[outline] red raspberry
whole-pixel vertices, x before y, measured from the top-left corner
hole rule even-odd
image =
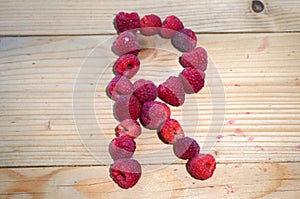
[[[110,175],[113,180],[122,188],[127,189],[132,187],[137,183],[140,178],[142,173],[141,166],[136,160],[132,159],[119,159],[114,162],[114,163],[110,168]]]
[[[187,170],[191,176],[197,179],[204,180],[205,180],[211,177],[213,174],[216,167],[216,163],[215,159],[212,155],[208,154],[199,154],[188,161],[186,165]]]
[[[133,93],[133,86],[129,79],[123,76],[118,75],[114,77],[109,83],[106,90],[107,91],[107,95],[112,99],[115,100],[122,95],[129,95]]]
[[[139,118],[141,110],[141,106],[139,101],[135,96],[131,95],[128,95],[124,96],[120,96],[116,101],[114,105],[114,115],[117,120],[120,121],[127,119],[131,119],[135,120]]]
[[[140,124],[135,120],[130,119],[126,119],[122,121],[117,125],[115,129],[116,135],[117,137],[122,136],[126,136],[134,139],[140,135],[142,130]]]
[[[142,104],[148,101],[153,101],[156,99],[157,95],[157,86],[151,81],[146,80],[142,79],[138,79],[133,85],[134,92],[133,93],[139,100]]]
[[[169,38],[173,37],[176,33],[178,31],[182,30],[184,27],[183,23],[180,20],[180,19],[173,15],[167,17],[166,18],[163,23],[162,27],[160,31],[160,35],[165,38]]]
[[[208,60],[207,59],[207,53],[205,49],[201,47],[198,47],[188,52],[182,54],[182,55],[179,59],[180,64],[184,67],[190,67],[198,69],[202,71],[205,71],[207,67]]]
[[[180,77],[184,86],[185,93],[189,94],[193,93],[197,93],[203,88],[205,80],[205,73],[197,69],[188,67],[189,68],[184,68],[182,72],[180,73]]]
[[[151,35],[155,35],[153,34],[159,33],[160,29],[162,25],[161,19],[157,15],[151,14],[149,15],[145,15],[141,20],[140,25],[141,29],[141,33],[148,36]]]
[[[109,151],[111,156],[113,160],[124,158],[130,158],[132,157],[134,153],[136,148],[136,144],[134,140],[133,139],[126,136],[119,136],[121,137],[117,137],[112,140],[109,146]]]
[[[119,12],[116,16],[114,22],[115,27],[118,33],[125,32],[123,31],[131,30],[135,33],[140,26],[140,20],[139,16],[136,12],[128,13],[123,12]]]
[[[161,125],[163,125],[170,117],[171,112],[169,107],[164,103],[156,101],[148,101],[150,102],[145,102],[142,107],[141,115],[140,120],[141,124],[147,128],[152,129],[159,129]]]
[[[184,137],[180,139],[173,145],[173,150],[175,155],[179,158],[184,159],[190,159],[194,157],[199,154],[200,150],[200,148],[196,140],[193,139],[189,137]]]
[[[137,73],[140,67],[140,62],[138,58],[135,55],[131,54],[125,54],[118,58],[114,65],[114,70],[117,74],[125,76],[130,79],[131,78]]]
[[[197,37],[195,33],[190,29],[182,29],[173,36],[175,37],[172,37],[172,43],[174,47],[183,52],[185,52],[195,48],[197,43]]]
[[[184,137],[184,133],[179,122],[177,120],[173,119],[168,119],[162,126],[159,132],[158,133],[159,138],[165,143],[167,144],[171,143],[172,144],[176,143],[178,139],[180,139]]]
[[[179,77],[171,76],[163,83],[159,85],[158,90],[158,97],[165,102],[171,105],[175,106],[179,106],[183,104],[185,99],[185,95],[184,88],[182,84],[181,80]]]
[[[132,32],[128,31],[124,31],[126,32],[122,32],[116,39],[116,40],[113,45],[113,51],[118,55],[129,54],[138,55],[138,52],[139,54],[141,48],[135,36]]]

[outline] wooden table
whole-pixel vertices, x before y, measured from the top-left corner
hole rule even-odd
[[[55,0],[51,1],[25,0],[6,1],[0,0],[0,107],[0,198],[299,198],[300,192],[300,32],[300,0],[263,0],[264,9],[261,13],[253,12],[251,0],[212,1],[137,1]],[[142,136],[137,139],[136,159],[140,161],[144,172],[139,182],[134,188],[127,190],[121,189],[110,180],[108,169],[112,161],[108,154],[107,145],[114,136],[113,130],[116,124],[111,111],[112,102],[105,96],[105,87],[111,76],[111,65],[106,68],[103,75],[97,79],[93,71],[80,71],[87,60],[95,69],[108,66],[103,63],[107,58],[102,53],[90,55],[99,43],[108,41],[116,35],[111,21],[119,10],[136,11],[142,16],[149,13],[155,13],[163,18],[174,13],[184,22],[185,26],[197,32],[200,45],[205,47],[220,76],[208,70],[207,77],[209,83],[198,95],[188,96],[184,108],[173,108],[172,116],[182,122],[186,135],[194,137],[202,145],[210,140],[209,152],[215,155],[218,163],[214,176],[210,179],[204,182],[193,179],[186,173],[184,161],[177,160],[172,153],[172,147],[161,143],[158,139],[154,131],[144,130]],[[151,78],[158,82],[166,78],[168,74],[176,74],[181,70],[176,59],[177,55],[163,50],[145,50],[141,54],[142,69],[138,77]],[[75,100],[76,110],[74,110],[74,89],[78,82],[78,74],[84,74],[86,86],[78,89],[81,93]],[[216,116],[218,132],[207,133],[213,126],[212,115]],[[91,103],[88,93],[94,92],[93,102],[94,115],[90,113]],[[221,85],[214,84],[215,80],[221,80]]]

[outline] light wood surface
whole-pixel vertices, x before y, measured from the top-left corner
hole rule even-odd
[[[157,14],[163,18],[171,14],[179,16],[186,26],[198,32],[275,32],[300,31],[300,21],[298,20],[300,16],[300,2],[296,0],[271,0],[265,1],[265,8],[263,12],[259,13],[254,13],[251,8],[252,0],[232,0],[230,1],[208,0],[196,1],[198,0],[186,1],[179,0],[171,1],[161,1],[157,0],[151,1],[126,0],[128,1],[106,0],[102,1],[94,0],[72,0],[68,1],[52,0],[41,1],[31,0],[16,0],[14,1],[0,0],[0,25],[1,35],[45,35],[100,34],[115,33],[112,23],[113,16],[121,10],[132,11],[136,11],[142,16],[146,14],[153,13]]]
[[[44,198],[48,199],[57,198],[77,198],[81,199],[88,198],[98,199],[105,198],[148,198],[152,199],[179,198],[240,198],[244,199],[255,198],[297,198],[300,193],[300,184],[299,186],[300,171],[297,163],[247,163],[242,164],[219,164],[217,168],[216,173],[212,178],[206,181],[195,180],[187,174],[183,165],[143,165],[144,174],[137,185],[131,189],[125,190],[118,188],[116,184],[110,180],[108,172],[109,168],[105,166],[83,167],[61,167],[38,168],[0,169],[0,198],[6,199],[11,198]]]
[[[24,0],[8,1],[0,0],[0,66],[0,199],[17,198],[165,198],[298,198],[300,194],[300,28],[300,2],[295,0],[273,0],[263,1],[266,9],[261,13],[254,13],[251,8],[251,0],[215,1],[104,1],[88,0],[52,1]],[[193,137],[200,143],[202,151],[214,154],[218,163],[215,175],[208,181],[197,181],[190,177],[185,170],[185,162],[175,158],[170,145],[162,144],[154,131],[143,129],[143,133],[137,140],[137,150],[134,156],[142,165],[143,173],[141,180],[135,187],[129,190],[123,190],[110,180],[108,169],[112,161],[108,153],[108,144],[114,136],[113,129],[117,123],[113,117],[112,110],[113,102],[105,95],[105,87],[113,76],[111,66],[117,57],[111,53],[110,46],[116,34],[112,24],[113,17],[119,10],[136,11],[141,15],[155,13],[162,17],[172,14],[179,16],[187,27],[197,32],[199,44],[208,50],[210,61],[206,74],[206,86],[198,95],[187,95],[184,107],[172,108],[172,116],[181,122],[186,135]],[[139,78],[152,79],[157,85],[171,75],[178,75],[181,69],[177,60],[180,53],[174,49],[166,39],[139,37],[144,47],[155,47],[155,49],[144,49],[139,56],[143,65],[133,81]]]

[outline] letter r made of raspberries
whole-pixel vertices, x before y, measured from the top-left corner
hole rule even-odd
[[[108,84],[106,89],[107,95],[110,99],[114,101],[113,109],[114,117],[119,123],[115,128],[115,138],[109,143],[109,152],[114,162],[110,167],[110,175],[114,182],[120,187],[126,189],[133,187],[141,179],[142,168],[138,161],[132,158],[136,149],[136,144],[135,140],[142,132],[142,126],[147,129],[156,130],[159,138],[163,143],[172,145],[174,153],[180,159],[187,160],[186,167],[187,172],[195,179],[206,180],[212,176],[216,167],[216,160],[212,155],[200,153],[200,148],[196,140],[185,135],[180,123],[175,119],[171,117],[171,111],[169,106],[180,106],[184,103],[186,94],[193,94],[197,93],[204,87],[205,81],[205,71],[207,67],[207,53],[205,49],[201,47],[196,47],[197,41],[197,36],[191,29],[185,28],[183,24],[179,18],[173,15],[167,16],[163,22],[160,17],[154,14],[144,15],[141,20],[137,12],[128,13],[124,12],[119,12],[114,19],[114,25],[117,31],[118,35],[113,44],[112,49],[119,57],[115,62],[113,68],[115,76]],[[183,53],[179,58],[179,62],[183,69],[178,76],[170,76],[164,82],[157,86],[150,80],[140,79],[132,83],[130,79],[136,75],[140,68],[140,61],[138,57],[141,47],[136,37],[137,31],[144,35],[149,36],[158,34],[163,38],[170,38],[173,46]],[[158,97],[161,101],[155,101]]]

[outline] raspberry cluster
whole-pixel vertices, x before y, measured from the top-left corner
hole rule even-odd
[[[184,132],[179,122],[171,117],[171,111],[168,105],[175,106],[180,106],[184,103],[186,94],[198,93],[203,88],[205,81],[205,71],[207,67],[207,53],[205,49],[201,47],[196,47],[197,41],[196,34],[190,29],[185,28],[179,18],[173,15],[166,17],[163,23],[157,15],[152,14],[146,15],[140,19],[139,15],[135,12],[130,13],[120,12],[115,17],[114,24],[118,34],[119,34],[114,43],[112,49],[119,57],[116,61],[113,67],[115,76],[109,83],[107,87],[107,95],[114,101],[113,110],[115,118],[120,122],[115,129],[116,138],[112,140],[109,146],[109,151],[114,162],[111,166],[110,170],[110,174],[113,180],[122,188],[131,188],[137,183],[141,176],[141,166],[137,161],[132,158],[136,148],[136,144],[135,139],[140,135],[142,130],[140,124],[146,128],[156,130],[159,137],[163,143],[172,144],[174,153],[180,159],[188,160],[186,164],[186,168],[189,174],[196,179],[205,180],[212,176],[216,166],[215,158],[209,154],[201,154],[199,145],[195,139],[185,136]],[[140,79],[132,83],[130,80],[139,70],[141,64],[138,58],[141,47],[136,37],[137,30],[147,36],[156,34],[160,34],[162,38],[170,38],[174,47],[183,53],[179,58],[179,62],[184,68],[178,76],[171,76],[164,82],[157,86],[151,80]],[[156,101],[157,97],[162,101]]]

